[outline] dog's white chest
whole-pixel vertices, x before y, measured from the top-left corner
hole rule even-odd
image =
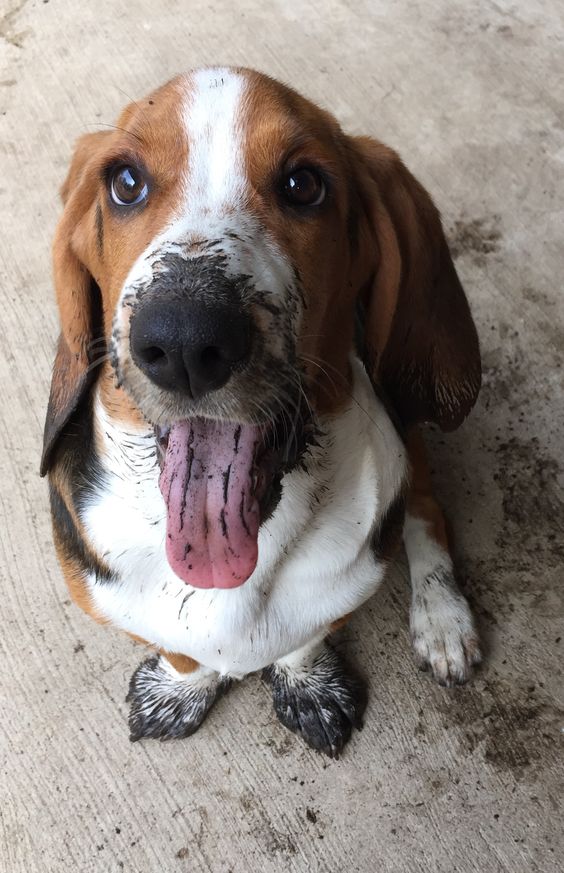
[[[406,472],[405,451],[380,402],[375,398],[362,364],[354,360],[354,402],[339,417],[322,422],[321,446],[308,450],[305,467],[284,476],[282,497],[271,518],[263,523],[259,535],[259,559],[255,572],[243,586],[228,590],[191,588],[174,575],[165,556],[166,521],[164,505],[158,486],[158,470],[152,433],[127,434],[120,432],[97,403],[97,425],[105,445],[106,482],[84,512],[84,523],[90,541],[117,577],[114,582],[88,579],[95,607],[114,624],[170,652],[185,654],[220,672],[238,676],[257,670],[296,649],[326,630],[332,622],[355,609],[375,591],[383,576],[383,567],[375,562],[371,547],[373,532],[399,489]]]

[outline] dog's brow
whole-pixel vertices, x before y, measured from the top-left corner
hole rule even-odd
[[[102,122],[98,122],[99,125],[105,127],[115,130],[132,137],[138,142],[144,146],[145,142],[142,134],[134,130],[129,130],[120,126],[113,124]]]

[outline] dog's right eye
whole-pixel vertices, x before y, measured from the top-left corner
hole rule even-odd
[[[311,207],[319,206],[325,199],[327,191],[325,182],[319,172],[310,167],[301,167],[294,170],[284,179],[283,188],[284,197],[289,204],[296,207]]]
[[[137,205],[145,201],[148,195],[148,186],[141,171],[137,168],[129,165],[121,165],[113,170],[109,179],[109,185],[110,195],[114,203],[119,206],[132,206]]]

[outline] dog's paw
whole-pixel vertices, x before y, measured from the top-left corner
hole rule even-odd
[[[334,650],[325,645],[307,668],[296,669],[282,663],[273,664],[263,670],[263,679],[271,686],[275,712],[283,725],[301,736],[309,746],[336,759],[350,737],[353,728],[362,729],[362,715],[366,706],[366,690],[364,684],[349,672],[341,659]]]
[[[422,670],[430,669],[438,684],[449,687],[465,683],[471,676],[473,667],[481,662],[480,643],[468,603],[460,592],[450,571],[441,571],[429,575],[414,596],[410,617],[411,640],[416,664]]]
[[[145,660],[137,669],[132,676],[126,701],[130,703],[129,723],[131,740],[136,741],[143,738],[157,738],[162,740],[187,737],[196,731],[217,699],[229,686],[230,680],[204,668],[200,668],[192,673],[183,674],[178,672],[162,656],[158,655]]]

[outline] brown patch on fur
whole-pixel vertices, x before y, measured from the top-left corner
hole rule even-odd
[[[428,533],[445,551],[449,552],[449,544],[444,516],[433,495],[431,476],[423,438],[418,428],[412,428],[407,435],[406,441],[411,469],[411,481],[407,504],[407,509],[410,514],[425,521],[428,527]]]
[[[148,641],[136,634],[129,631],[126,631],[127,635],[136,643],[147,646],[151,645]]]
[[[178,672],[184,674],[188,674],[193,672],[199,668],[200,664],[195,660],[186,655],[173,653],[161,648],[156,647],[143,638],[133,632],[125,631],[134,642],[156,649],[171,665]]]
[[[65,581],[70,594],[71,598],[76,605],[97,622],[101,624],[109,624],[108,620],[97,610],[93,603],[86,581],[84,570],[80,563],[69,557],[66,551],[65,544],[61,542],[55,531],[54,536],[55,548]]]
[[[198,662],[187,656],[180,654],[171,653],[161,648],[160,652],[172,666],[176,670],[180,673],[187,674],[194,672],[200,666]]]
[[[118,387],[114,370],[109,362],[104,362],[100,378],[100,389],[99,398],[109,417],[118,421],[127,428],[140,429],[146,426],[146,421],[136,405],[123,388]]]
[[[329,633],[333,633],[339,630],[347,624],[351,617],[352,617],[353,613],[349,613],[338,619],[331,624],[329,629]]]

